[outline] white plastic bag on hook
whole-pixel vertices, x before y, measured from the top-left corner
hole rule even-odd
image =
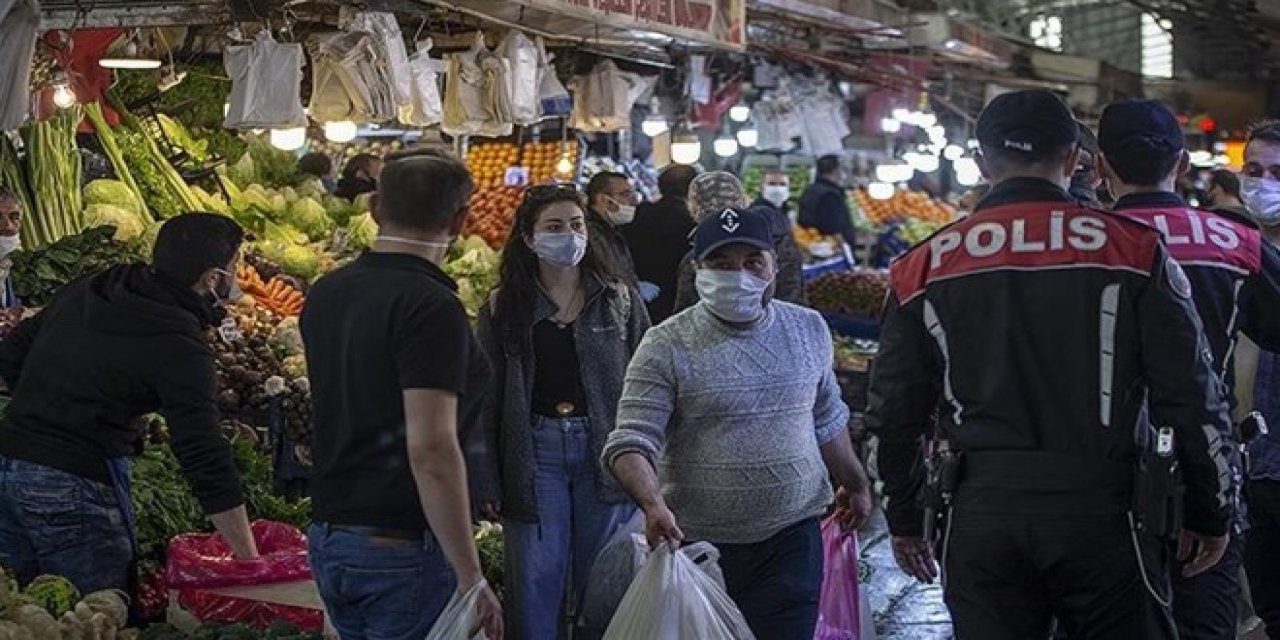
[[[385,122],[396,118],[398,114],[390,81],[386,73],[386,65],[379,64],[379,48],[374,34],[365,31],[349,30],[337,32],[314,34],[309,38],[308,47],[313,65],[312,93],[310,103],[312,117],[319,121]]]
[[[29,2],[14,2],[10,0],[0,0],[0,132],[16,129],[27,120],[30,111],[31,97],[29,86],[32,60],[40,26],[39,4],[33,0]]]
[[[441,122],[443,107],[438,78],[444,69],[443,61],[429,57],[429,53],[433,45],[432,39],[418,42],[416,51],[410,58],[410,66],[412,73],[412,81],[413,96],[408,113],[402,115],[401,120],[404,124],[412,126],[430,126]]]
[[[541,116],[566,116],[572,112],[573,101],[569,91],[559,79],[554,64],[555,55],[547,52],[542,36],[538,36],[535,41],[540,57],[539,91],[540,111]]]
[[[664,544],[651,552],[641,572],[631,584],[604,636],[604,640],[650,640],[656,638],[667,640],[754,640],[754,636],[737,607],[724,591],[687,556]]]
[[[347,26],[348,30],[360,31],[372,33],[380,54],[378,62],[384,67],[384,74],[390,86],[392,100],[396,107],[398,115],[402,117],[410,110],[413,97],[413,74],[401,30],[394,14],[386,12],[365,12],[356,13]]]
[[[275,42],[268,29],[261,29],[251,44],[227,46],[224,55],[224,67],[232,81],[232,90],[224,126],[231,129],[280,128],[292,128],[306,126],[308,120],[300,99],[304,60],[301,44]]]
[[[510,135],[513,130],[509,78],[510,70],[507,61],[488,50],[485,45],[483,33],[478,32],[473,47],[467,51],[449,55],[446,75],[442,130],[451,135],[474,135],[493,137]]]
[[[498,47],[498,54],[507,61],[510,73],[509,78],[511,110],[514,123],[523,126],[535,124],[540,118],[539,90],[541,54],[538,46],[521,32],[512,29]]]

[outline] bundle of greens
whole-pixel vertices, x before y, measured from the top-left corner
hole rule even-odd
[[[117,179],[127,187],[140,207],[138,213],[144,223],[154,222],[143,198],[143,194],[134,178],[121,150],[114,131],[107,123],[100,103],[95,102],[84,104],[85,114],[94,127],[102,147],[112,166]]]
[[[110,226],[90,228],[82,233],[67,236],[41,249],[23,249],[10,254],[12,282],[17,295],[27,307],[41,307],[48,303],[59,289],[76,279],[98,273],[114,266],[140,261],[141,257],[137,247],[114,240],[116,229]]]
[[[30,192],[30,206],[22,220],[22,234],[27,247],[42,247],[81,230],[81,161],[75,138],[77,125],[81,118],[81,110],[73,107],[47,120],[31,122],[23,127],[22,133],[26,151],[26,174]]]
[[[33,212],[32,201],[25,169],[19,157],[17,150],[8,136],[0,134],[0,186],[16,195],[23,212]]]
[[[136,117],[120,109],[121,125],[115,132],[120,142],[124,160],[132,172],[143,199],[156,217],[163,219],[172,217],[185,212],[199,210],[202,204],[162,151],[146,125]]]

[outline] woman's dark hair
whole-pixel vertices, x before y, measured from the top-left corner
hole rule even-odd
[[[526,235],[532,235],[539,217],[548,206],[562,202],[573,203],[585,212],[586,208],[581,195],[573,185],[535,186],[527,190],[523,200],[517,209],[511,232],[503,249],[499,271],[499,282],[492,308],[494,331],[507,349],[517,353],[524,353],[530,348],[529,331],[532,325],[538,282],[539,259],[525,241]],[[599,253],[597,239],[590,239],[587,252],[580,266],[583,278],[597,277],[607,283],[618,279],[608,261]]]
[[[333,167],[333,161],[328,155],[318,152],[312,152],[306,154],[299,159],[298,167],[301,173],[319,178],[327,177],[331,172]]]
[[[212,268],[225,268],[239,250],[244,240],[244,232],[241,226],[230,217],[212,213],[194,212],[185,213],[170,219],[162,225],[157,235],[152,254],[152,267],[186,287],[194,285],[205,271]]]

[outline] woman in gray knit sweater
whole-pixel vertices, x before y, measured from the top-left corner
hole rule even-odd
[[[509,637],[539,640],[563,637],[561,609],[570,575],[579,603],[593,559],[609,536],[634,513],[636,507],[597,463],[608,433],[612,431],[626,367],[650,321],[640,295],[617,278],[599,254],[590,249],[582,202],[573,186],[530,188],[516,215],[515,227],[503,251],[500,286],[480,315],[477,333],[496,371],[496,397],[482,418],[483,444],[470,450],[469,468],[476,500],[487,517],[503,519]]]

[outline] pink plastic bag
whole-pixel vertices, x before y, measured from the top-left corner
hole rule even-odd
[[[230,548],[220,535],[213,533],[180,535],[170,541],[166,566],[166,581],[171,589],[199,588],[208,589],[238,586],[251,586],[312,579],[306,555],[307,542],[305,536],[297,528],[279,522],[255,521],[250,525],[260,556],[251,560],[236,559]]]
[[[824,549],[824,572],[819,607],[819,614],[814,640],[874,640],[874,631],[865,634],[864,629],[874,629],[871,620],[867,619],[860,603],[859,566],[859,556],[856,532],[845,532],[834,518],[828,518],[821,527]]]

